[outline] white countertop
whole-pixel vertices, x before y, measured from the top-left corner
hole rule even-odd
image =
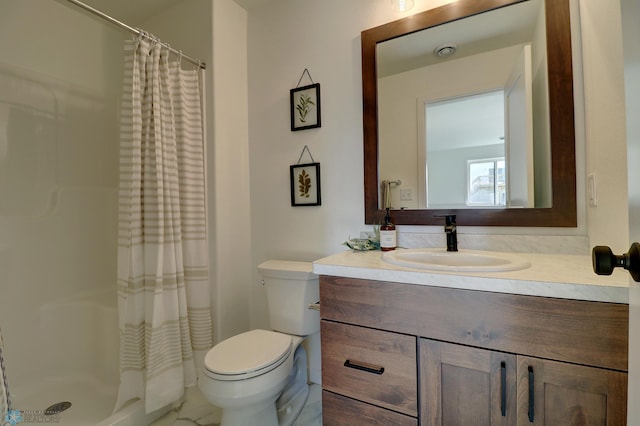
[[[313,272],[319,275],[325,275],[433,286],[516,294],[582,300],[621,303],[628,303],[628,273],[617,267],[611,276],[600,276],[595,274],[592,269],[591,257],[583,255],[557,255],[517,253],[531,262],[531,266],[524,270],[501,272],[435,272],[393,265],[382,260],[382,251],[357,252],[345,251],[313,262]]]

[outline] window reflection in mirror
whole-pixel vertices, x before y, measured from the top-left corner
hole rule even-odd
[[[489,207],[506,205],[505,161],[503,157],[502,158],[471,160],[467,161],[467,193],[466,204],[470,206],[480,206]]]

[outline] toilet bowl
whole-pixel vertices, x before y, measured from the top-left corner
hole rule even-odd
[[[319,366],[309,366],[309,360],[314,364],[319,358],[319,311],[309,311],[308,305],[318,301],[318,279],[311,271],[311,264],[304,262],[268,261],[259,266],[267,290],[271,324],[277,331],[257,329],[242,333],[220,342],[207,353],[204,362],[204,372],[197,383],[204,396],[211,404],[222,409],[221,426],[263,425],[268,426],[287,426],[292,424],[301,411],[308,396],[309,370],[319,370]]]

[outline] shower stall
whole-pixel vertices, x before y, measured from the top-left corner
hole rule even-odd
[[[4,341],[3,354],[13,409],[22,411],[19,425],[57,421],[66,425],[141,425],[150,421],[140,404],[134,403],[112,416],[119,381],[118,360],[118,326],[116,285],[118,216],[118,118],[122,91],[123,43],[131,34],[80,11],[67,2],[52,0],[3,0],[0,4],[0,327]]]

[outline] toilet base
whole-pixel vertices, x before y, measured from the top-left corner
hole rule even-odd
[[[241,426],[250,425],[277,426],[279,425],[277,413],[273,400],[268,402],[257,405],[256,404],[249,406],[233,408],[226,407],[222,411],[221,426]]]
[[[299,345],[294,354],[293,367],[283,391],[275,402],[272,397],[268,400],[240,407],[226,407],[222,409],[221,426],[242,426],[249,425],[272,426],[291,426],[300,414],[309,395],[309,386],[307,380],[307,362],[306,353],[303,347]]]
[[[292,371],[288,382],[283,392],[276,402],[277,411],[279,426],[291,426],[301,412],[307,400],[309,393],[309,387],[307,377],[307,356],[304,348],[301,344],[295,351]]]
[[[294,396],[285,407],[281,407],[277,409],[278,419],[278,426],[291,426],[301,413],[308,399],[310,391],[307,384],[306,387],[299,393]]]

